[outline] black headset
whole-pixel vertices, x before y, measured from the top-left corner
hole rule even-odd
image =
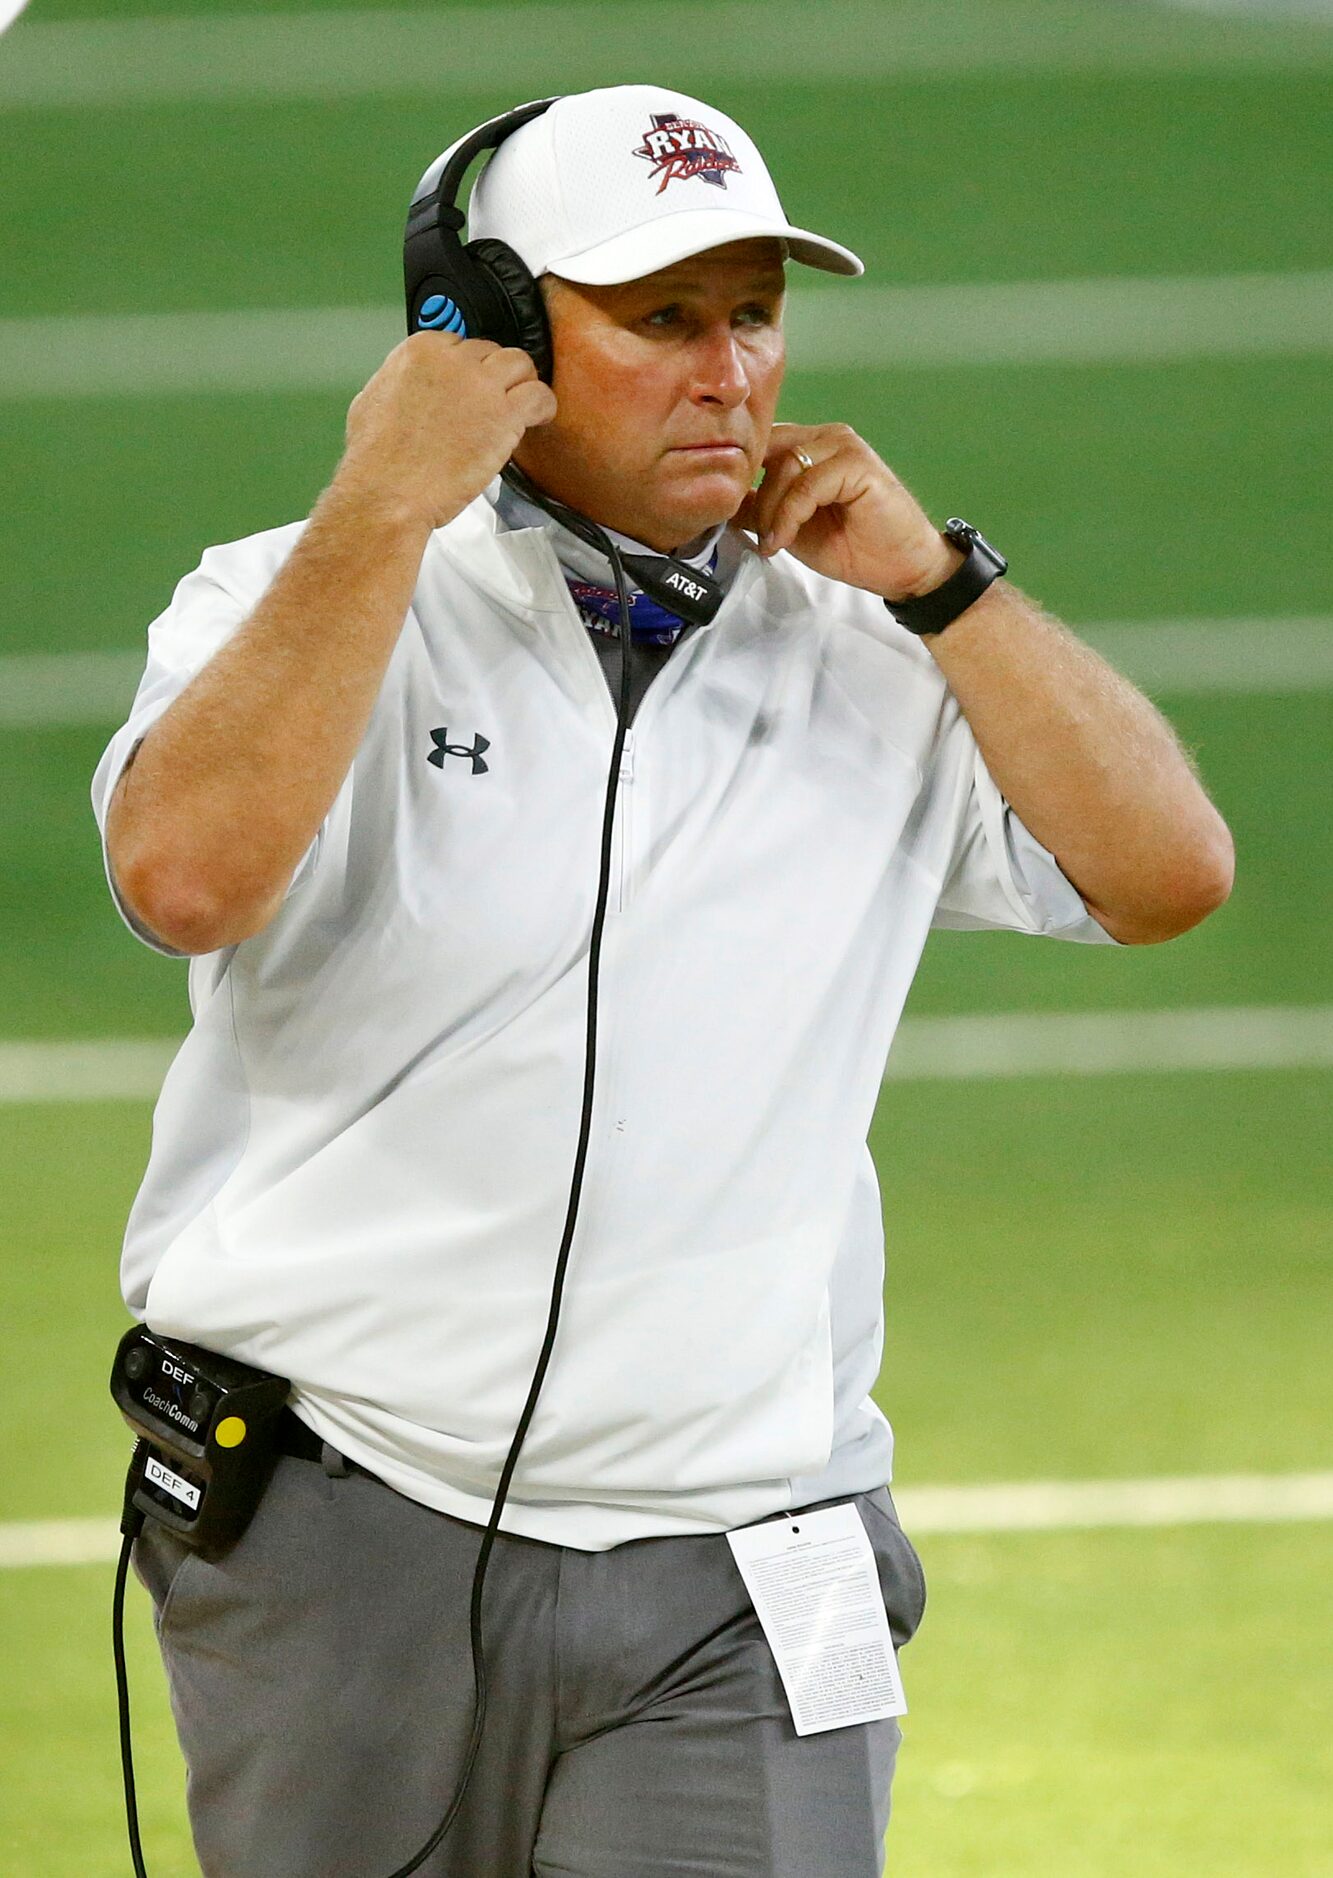
[[[408,333],[439,329],[463,338],[483,338],[527,351],[543,381],[551,383],[555,359],[550,328],[539,283],[514,248],[492,237],[461,241],[466,218],[456,200],[470,163],[561,100],[553,97],[521,105],[478,126],[429,168],[410,204],[404,239],[404,277]],[[619,559],[645,594],[695,625],[709,623],[721,604],[724,589],[709,574],[668,555],[619,555],[599,525],[545,494],[511,462],[502,473],[506,483],[616,565]]]
[[[551,381],[553,357],[550,330],[539,285],[517,252],[500,240],[483,238],[463,243],[459,237],[466,219],[456,200],[465,173],[476,155],[499,146],[509,135],[560,101],[553,97],[522,105],[485,122],[459,142],[446,157],[435,180],[431,167],[410,206],[404,240],[404,268],[408,332],[443,329],[461,337],[484,338],[528,351],[545,383]]]

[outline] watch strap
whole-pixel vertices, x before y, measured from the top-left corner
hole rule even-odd
[[[941,631],[979,598],[1008,568],[1007,560],[970,524],[959,518],[950,518],[941,534],[967,555],[964,562],[938,587],[926,594],[902,599],[885,600],[884,604],[898,623],[917,635],[929,635]]]

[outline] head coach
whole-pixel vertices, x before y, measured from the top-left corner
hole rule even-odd
[[[150,630],[146,676],[93,784],[117,905],[146,943],[189,959],[193,1028],[165,1082],[121,1268],[128,1306],[152,1327],[292,1380],[281,1459],[244,1535],[211,1558],[148,1523],[135,1562],[154,1599],[206,1878],[383,1878],[427,1839],[454,1791],[474,1720],[468,1593],[502,1481],[506,1491],[484,1581],[485,1724],[457,1818],[420,1868],[436,1878],[879,1878],[899,1728],[892,1713],[801,1730],[742,1570],[737,1535],[766,1539],[807,1508],[857,1522],[862,1563],[899,1647],[920,1621],[925,1586],[888,1494],[893,1436],[871,1395],[882,1355],[880,1198],[866,1140],[893,1031],[930,927],[993,928],[1131,946],[1172,938],[1226,899],[1231,838],[1156,708],[1006,578],[1004,558],[967,522],[939,526],[846,423],[779,424],[785,263],[860,274],[849,250],[788,222],[755,144],[724,114],[678,93],[636,84],[561,98],[503,124],[470,199],[469,249],[493,274],[493,327],[422,263],[412,326],[350,406],[344,455],[308,519],[207,551]],[[448,151],[424,177],[409,226],[449,236]],[[557,1254],[569,1278],[551,1315]]]

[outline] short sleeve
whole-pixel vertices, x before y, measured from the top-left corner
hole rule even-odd
[[[970,790],[965,798],[952,860],[932,920],[933,927],[957,930],[1010,930],[1092,944],[1119,943],[1087,910],[1079,893],[1060,868],[1053,855],[1026,828],[995,784],[969,730],[966,734],[972,750]]]
[[[111,739],[96,768],[91,789],[93,810],[101,836],[104,867],[112,898],[126,925],[143,943],[167,957],[182,957],[138,922],[119,894],[106,846],[106,815],[119,778],[149,730],[250,614],[259,595],[244,596],[219,572],[216,550],[208,550],[199,567],[178,583],[169,606],[149,627],[146,666],[126,722]],[[288,889],[289,894],[313,870],[321,843],[318,836],[299,865]]]

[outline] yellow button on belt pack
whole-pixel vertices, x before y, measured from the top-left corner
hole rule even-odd
[[[237,1416],[230,1416],[223,1419],[217,1426],[214,1437],[217,1444],[224,1448],[235,1448],[247,1437],[247,1425],[243,1419]]]

